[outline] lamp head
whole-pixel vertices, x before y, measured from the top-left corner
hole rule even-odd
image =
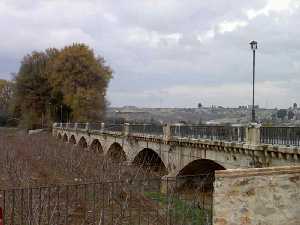
[[[256,49],[257,51],[257,42],[253,40],[253,41],[250,42],[251,49],[255,51]]]

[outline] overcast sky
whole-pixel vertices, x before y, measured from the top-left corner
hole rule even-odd
[[[10,79],[10,72],[17,72],[22,58],[26,54],[34,50],[43,50],[49,47],[61,48],[74,42],[84,42],[94,49],[96,53],[104,57],[114,71],[114,77],[109,86],[108,98],[112,106],[133,105],[151,107],[195,107],[199,101],[207,106],[212,105],[234,106],[251,104],[252,58],[249,42],[253,39],[258,41],[257,60],[257,86],[256,99],[258,104],[265,107],[289,107],[294,102],[300,103],[300,0],[142,0],[0,0],[0,78]]]

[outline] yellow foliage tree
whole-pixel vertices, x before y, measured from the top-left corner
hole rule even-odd
[[[94,51],[84,44],[74,44],[61,49],[48,49],[43,52],[34,52],[25,56],[21,63],[20,70],[15,78],[16,88],[14,98],[14,114],[21,119],[22,124],[28,128],[34,128],[42,126],[53,121],[61,121],[65,122],[71,120],[78,122],[82,122],[99,121],[103,119],[106,103],[105,96],[108,83],[112,76],[112,72],[110,68],[106,66],[103,58],[95,56]]]
[[[106,66],[103,58],[96,57],[93,51],[87,46],[83,44],[73,44],[72,46],[68,46],[61,50],[52,62],[50,78],[50,83],[53,88],[54,92],[59,93],[63,96],[63,102],[71,112],[71,116],[74,121],[98,121],[103,118],[105,106],[105,95],[108,83],[112,76],[112,72],[110,68]]]

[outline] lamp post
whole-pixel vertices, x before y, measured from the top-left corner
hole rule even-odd
[[[252,115],[251,122],[255,123],[256,122],[255,115],[255,52],[257,49],[257,42],[255,41],[251,41],[250,44],[251,48],[253,52],[253,84],[252,88],[253,86],[252,93],[253,91],[252,96]]]

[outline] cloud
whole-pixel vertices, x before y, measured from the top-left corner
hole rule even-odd
[[[138,96],[134,91],[123,92],[123,91],[113,93],[115,98],[120,97],[124,95],[133,101],[138,102],[138,106],[144,106],[146,101],[148,107],[158,107],[162,101],[166,103],[170,107],[174,106],[179,107],[196,107],[197,103],[200,102],[206,106],[214,105],[218,105],[231,107],[235,107],[239,105],[250,105],[252,101],[251,84],[247,83],[238,83],[234,84],[206,85],[177,85],[166,88],[151,90],[140,91]],[[292,85],[288,82],[269,82],[271,81],[259,82],[256,85],[256,103],[265,107],[277,107],[278,102],[285,102],[289,107],[300,98],[300,93],[296,92],[300,83],[300,78]],[[194,105],[189,104],[191,101],[195,103]],[[151,98],[152,102],[148,102]]]
[[[239,20],[235,20],[237,21],[225,21],[221,23],[217,26],[219,26],[219,31],[220,33],[231,32],[241,27],[244,27],[248,25],[248,22]]]
[[[207,1],[191,0],[187,1],[177,0],[133,0],[129,1],[111,0],[51,0],[46,1],[32,0],[1,0],[0,5],[0,21],[6,21],[0,24],[1,33],[0,40],[0,78],[9,77],[9,72],[17,72],[22,56],[34,50],[40,50],[50,47],[60,47],[76,42],[83,42],[89,44],[97,54],[103,55],[115,73],[108,91],[108,97],[113,105],[157,105],[159,102],[169,106],[195,106],[199,99],[208,104],[238,105],[248,103],[251,98],[252,54],[248,43],[254,39],[258,41],[257,68],[258,95],[262,96],[261,105],[268,101],[283,107],[291,104],[286,99],[297,99],[300,86],[298,80],[300,65],[300,42],[299,37],[300,15],[299,0],[265,0],[243,1],[234,0],[224,1],[215,0]]]
[[[262,8],[257,10],[253,9],[247,10],[247,12],[246,13],[249,19],[253,19],[260,15],[267,15],[267,16],[274,12],[279,13],[285,11],[287,11],[291,13],[298,9],[300,5],[300,3],[299,1],[287,0],[281,1],[283,0],[269,0],[265,6],[265,7]]]
[[[178,33],[172,33],[166,34],[160,33],[156,31],[149,31],[144,29],[138,28],[136,28],[128,31],[127,41],[132,45],[146,45],[149,47],[155,47],[153,48],[172,46],[177,45],[182,36],[182,34]]]

